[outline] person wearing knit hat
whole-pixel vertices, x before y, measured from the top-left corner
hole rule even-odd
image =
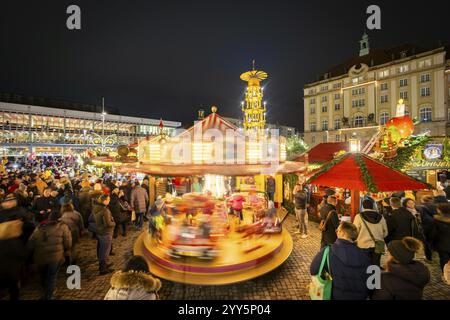
[[[406,237],[401,240],[393,240],[388,245],[389,256],[386,265],[386,271],[381,274],[381,279],[380,288],[375,290],[372,299],[375,300],[421,300],[423,297],[423,290],[430,280],[430,273],[427,267],[421,262],[414,260],[415,254],[422,249],[422,243],[418,240],[412,237]]]

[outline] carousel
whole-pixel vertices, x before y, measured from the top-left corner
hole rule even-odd
[[[165,136],[162,129],[159,136],[143,139],[137,147],[137,161],[124,161],[117,165],[117,158],[113,159],[117,172],[124,174],[146,174],[149,178],[149,198],[151,203],[149,230],[142,233],[135,243],[134,253],[146,257],[153,275],[173,282],[201,285],[221,285],[249,280],[270,272],[282,264],[290,255],[293,245],[289,232],[283,228],[283,221],[288,212],[280,206],[283,192],[282,174],[306,170],[303,163],[286,161],[285,138],[265,130],[265,109],[262,105],[262,90],[258,84],[268,76],[264,72],[253,70],[242,75],[241,79],[248,82],[246,93],[246,104],[243,108],[247,125],[243,128],[238,128],[217,114],[217,108],[213,106],[209,115],[198,121],[190,128],[172,137]],[[171,177],[191,179],[197,186],[182,193],[168,187],[167,182],[164,187],[158,186],[158,182],[170,181]],[[268,180],[275,186],[275,192],[270,200],[266,189]],[[198,178],[204,183],[198,184]]]

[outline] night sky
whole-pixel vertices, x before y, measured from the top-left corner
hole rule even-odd
[[[210,105],[217,105],[219,115],[241,117],[240,104],[246,84],[239,79],[241,73],[250,69],[252,59],[256,59],[256,66],[270,74],[265,86],[269,122],[294,126],[301,130],[303,126],[303,84],[313,81],[330,67],[358,54],[358,41],[365,30],[368,4],[378,4],[382,11],[382,30],[369,31],[371,48],[389,47],[408,42],[428,47],[437,47],[440,40],[444,44],[450,44],[449,1],[428,0],[419,5],[412,1],[274,1],[149,1],[84,1],[76,0],[41,1],[0,0],[0,91],[100,105],[102,95],[106,100],[106,104],[118,109],[122,114],[182,121],[185,126],[191,124],[201,106],[209,113]],[[66,29],[66,7],[74,3],[81,7],[82,28],[79,32]]]

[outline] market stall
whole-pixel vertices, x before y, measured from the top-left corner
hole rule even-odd
[[[360,205],[360,197],[361,193],[369,193],[376,194],[382,192],[389,192],[411,190],[415,190],[430,189],[431,186],[401,172],[393,169],[384,164],[365,155],[360,153],[347,153],[326,165],[318,172],[311,177],[306,183],[318,186],[325,186],[335,188],[351,189],[351,214],[352,220],[359,211]]]

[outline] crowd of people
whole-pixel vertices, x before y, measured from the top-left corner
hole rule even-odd
[[[330,271],[326,265],[324,271],[329,273],[333,279],[332,299],[422,299],[424,286],[430,281],[430,272],[425,264],[415,259],[419,255],[423,255],[427,261],[432,262],[434,251],[438,253],[443,282],[450,284],[449,274],[450,270],[450,199],[443,189],[434,191],[433,195],[421,196],[416,203],[415,192],[396,192],[378,202],[367,196],[363,197],[361,212],[355,216],[353,223],[344,220],[338,212],[337,205],[338,201],[335,195],[326,195],[319,208],[321,239],[321,250],[313,260],[310,269],[312,275],[318,274],[321,262],[326,248],[329,253]],[[368,266],[377,266],[382,269],[380,289],[369,290],[366,281],[370,275],[367,271]],[[297,212],[305,212],[306,206],[299,185],[295,195]],[[448,189],[448,184],[442,178],[439,185]],[[381,256],[387,253],[385,265],[381,265]],[[299,215],[299,225],[304,223]]]
[[[135,230],[141,230],[149,208],[148,189],[148,180],[146,176],[142,182],[127,176],[120,180],[106,171],[101,176],[85,171],[74,158],[49,157],[37,159],[24,159],[13,161],[4,160],[1,167],[0,198],[0,278],[0,289],[8,289],[11,299],[19,299],[21,281],[28,280],[30,274],[39,274],[41,281],[42,299],[53,299],[58,273],[62,266],[76,264],[78,260],[84,258],[77,248],[80,238],[89,234],[97,243],[97,254],[100,276],[114,271],[108,257],[113,254],[112,239],[127,236],[127,225],[133,222]],[[123,272],[132,272],[126,267]],[[141,273],[146,270],[137,270]]]
[[[105,172],[99,176],[82,168],[74,158],[50,158],[24,159],[12,162],[4,160],[0,169],[0,289],[8,289],[11,300],[20,297],[20,285],[33,271],[41,278],[42,299],[53,299],[58,273],[62,266],[73,264],[84,258],[77,246],[81,237],[92,237],[97,243],[98,273],[102,275],[112,273],[114,269],[109,258],[113,253],[113,238],[126,237],[130,222],[137,231],[142,230],[144,221],[160,209],[156,202],[153,209],[149,207],[149,180],[146,176],[141,182],[131,176],[118,177]],[[448,189],[449,183],[440,178],[438,190],[431,196],[419,197],[417,203],[413,192],[393,193],[378,203],[369,197],[363,198],[361,211],[351,224],[337,213],[337,198],[333,195],[326,196],[319,209],[321,238],[321,249],[311,263],[310,271],[313,276],[319,272],[324,252],[328,247],[330,266],[324,266],[333,278],[332,299],[422,299],[424,286],[430,281],[430,272],[425,264],[415,259],[417,252],[424,252],[427,260],[432,260],[434,250],[438,253],[441,270],[450,268],[450,207]],[[162,282],[152,276],[143,257],[133,256],[123,269],[114,273],[111,279],[111,288],[104,299],[156,299]],[[305,239],[308,235],[308,190],[297,184],[294,190],[295,213],[298,220],[298,233]],[[369,276],[367,269],[370,265],[382,266],[381,288],[370,291],[366,283]],[[385,251],[389,255],[384,265],[380,262]],[[272,197],[274,192],[274,181],[268,181]],[[194,189],[201,189],[200,181],[194,180]]]

